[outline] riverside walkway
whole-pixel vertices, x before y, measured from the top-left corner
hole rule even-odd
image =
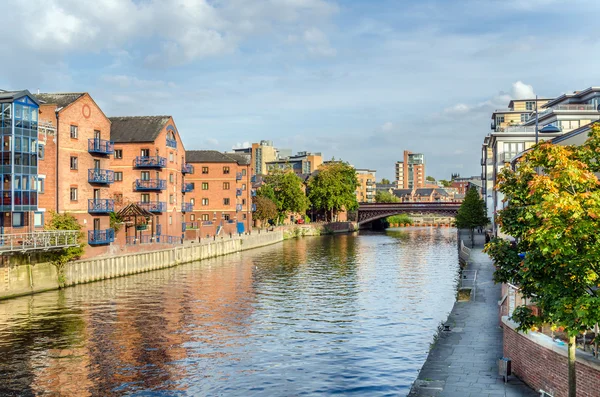
[[[467,302],[456,302],[445,324],[450,326],[450,331],[441,331],[439,336],[409,393],[409,397],[465,397],[469,396],[484,397],[488,396],[525,397],[535,397],[540,396],[514,376],[510,376],[507,383],[498,374],[497,360],[502,357],[503,332],[499,324],[497,303],[500,298],[500,285],[496,285],[493,280],[494,269],[490,258],[482,252],[484,240],[484,236],[475,234],[475,243],[469,261],[468,270],[477,270],[477,280],[474,296]],[[460,235],[465,242],[469,241],[468,234]]]

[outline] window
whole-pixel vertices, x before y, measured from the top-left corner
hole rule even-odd
[[[245,220],[247,219],[247,215],[248,214],[244,213],[242,218]]]
[[[230,167],[226,166],[224,166],[223,169],[223,174],[229,174],[230,172]]]
[[[190,215],[190,220],[193,221],[195,221],[195,215],[193,214]]]
[[[97,130],[94,130],[94,138],[97,139],[101,139],[101,131]]]
[[[208,174],[209,172],[209,171],[208,167],[202,167],[202,174]]]
[[[174,183],[174,174],[172,173],[170,173],[169,177],[169,181],[170,183]]]
[[[505,121],[504,115],[500,116],[496,116],[496,124],[499,125]]]
[[[224,214],[223,218],[225,221],[229,221],[230,219],[230,215],[228,214]]]
[[[141,174],[141,179],[144,180],[150,180],[150,172],[148,171],[142,171]]]
[[[42,212],[34,212],[34,227],[40,227],[44,226],[44,217]]]
[[[245,176],[246,176],[246,169],[244,169],[246,168],[242,169],[242,175]]]
[[[114,180],[117,181],[122,181],[123,179],[123,172],[115,172],[114,175]]]
[[[100,230],[100,219],[98,218],[94,218],[93,221],[93,230]]]
[[[141,195],[141,201],[145,203],[151,202],[150,201],[150,194],[145,193]]]
[[[208,190],[209,188],[208,182],[203,182],[202,185],[202,190]]]
[[[141,152],[141,156],[146,157],[150,156],[150,150],[148,149],[141,149],[140,154]]]
[[[208,206],[209,204],[209,199],[207,198],[202,198],[202,206]]]
[[[78,191],[77,187],[71,187],[70,190],[70,200],[73,201],[77,201],[78,197]]]
[[[173,152],[170,152],[169,154],[169,158],[170,162],[174,162],[174,157]]]
[[[195,199],[193,198],[190,199],[190,204],[193,206],[195,203]]]
[[[45,153],[45,145],[41,144],[38,147],[38,158],[40,159],[44,159]]]
[[[230,183],[228,182],[224,182],[223,185],[223,190],[229,190],[230,188]]]
[[[39,194],[44,193],[45,189],[45,178],[39,178],[37,182],[37,190]]]
[[[202,221],[209,221],[209,215],[207,214],[202,214]]]
[[[246,199],[242,199],[242,205],[245,205],[246,203]]]
[[[13,215],[12,220],[12,226],[15,227],[22,227],[26,224],[24,222],[25,220],[24,213],[20,212],[15,212],[11,215]]]
[[[171,226],[172,222],[172,217],[170,214],[169,219],[169,223]]]
[[[242,184],[242,190],[245,191],[246,189],[246,184]]]
[[[114,156],[115,159],[122,159],[123,153],[122,154],[122,149],[115,149]]]
[[[526,104],[526,110],[532,111],[535,110],[535,101],[526,101],[525,106]]]
[[[172,204],[174,203],[174,195],[172,194],[170,194],[169,199],[169,203]]]
[[[223,200],[223,204],[227,206],[230,205],[230,199],[228,198],[224,198]]]
[[[521,123],[527,122],[529,119],[529,114],[521,114],[520,117]]]
[[[114,199],[115,204],[120,205],[122,205],[123,201],[123,194],[121,193],[114,193],[113,197]]]
[[[71,125],[70,128],[70,137],[74,139],[77,139],[78,137],[78,127],[74,125]]]
[[[70,169],[73,170],[77,170],[78,168],[78,158],[74,156],[71,156],[70,159]]]

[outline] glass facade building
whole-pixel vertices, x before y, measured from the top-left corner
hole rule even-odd
[[[0,233],[5,233],[7,228],[24,228],[34,224],[32,212],[37,210],[38,199],[37,195],[38,165],[38,120],[39,104],[28,91],[0,91],[0,136],[1,140],[0,155],[1,159],[0,176],[2,183],[0,187],[0,194],[2,198],[0,205]]]

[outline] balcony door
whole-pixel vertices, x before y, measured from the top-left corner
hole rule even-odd
[[[94,231],[96,231],[100,230],[100,219],[98,218],[94,218],[93,223]]]
[[[94,138],[98,140],[101,138],[101,132],[98,130],[94,130]]]
[[[150,180],[150,172],[148,171],[142,171],[141,174],[141,180],[148,181],[146,180]]]
[[[100,160],[96,159],[94,159],[94,169],[100,169]]]
[[[148,149],[141,149],[141,156],[146,157],[150,156],[150,150]]]
[[[100,189],[94,189],[93,192],[93,197],[96,202],[100,199]]]

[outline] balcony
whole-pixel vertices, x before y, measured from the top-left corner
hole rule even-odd
[[[241,172],[237,173],[236,174],[236,181],[238,181],[242,180],[243,175],[242,174]]]
[[[256,175],[252,175],[251,178],[251,183],[255,183],[257,178],[256,179]]]
[[[136,203],[139,207],[144,209],[152,213],[159,213],[166,212],[167,210],[167,203],[163,201],[151,201],[147,202],[146,202],[141,201]]]
[[[181,172],[184,174],[192,174],[194,171],[194,169],[193,165],[185,163],[182,166]]]
[[[258,209],[257,208],[256,204],[252,204],[251,207],[252,212],[254,212]]]
[[[556,111],[573,112],[597,112],[598,110],[595,105],[587,104],[566,104],[562,105],[557,105],[549,108],[539,113],[539,118],[545,115]]]
[[[240,188],[236,189],[236,196],[242,196],[242,189],[238,189]]]
[[[257,193],[256,190],[251,190],[251,196],[254,197],[255,197]]]
[[[166,158],[159,156],[137,156],[134,161],[134,167],[139,168],[164,168],[166,165]]]
[[[95,154],[105,155],[114,154],[114,143],[111,141],[104,140],[97,138],[88,139],[88,152]]]
[[[95,214],[107,213],[114,212],[114,200],[110,199],[88,199],[88,213]]]
[[[88,245],[105,245],[114,242],[114,229],[110,228],[105,230],[92,230],[88,231]]]
[[[189,212],[193,211],[193,204],[184,202],[181,206],[181,212]]]
[[[236,212],[241,212],[242,210],[242,206],[241,204],[237,204],[236,207]]]
[[[194,190],[194,183],[184,183],[182,186],[182,190],[181,188],[182,193],[186,193],[191,192]]]
[[[88,182],[96,184],[112,184],[114,181],[114,171],[110,170],[98,169],[94,168],[88,170]]]
[[[166,189],[166,180],[162,179],[149,179],[147,180],[137,179],[134,187],[136,191],[151,191],[162,190]]]
[[[368,192],[373,192],[375,189],[372,187],[367,187],[366,190]]]
[[[366,184],[366,186],[373,186],[375,183],[371,181],[367,181]]]
[[[166,138],[166,146],[172,148],[176,149],[177,147],[177,141],[172,139]]]
[[[199,228],[199,223],[197,222],[185,222],[183,223],[182,224],[182,232],[184,232],[187,230],[194,230]]]

